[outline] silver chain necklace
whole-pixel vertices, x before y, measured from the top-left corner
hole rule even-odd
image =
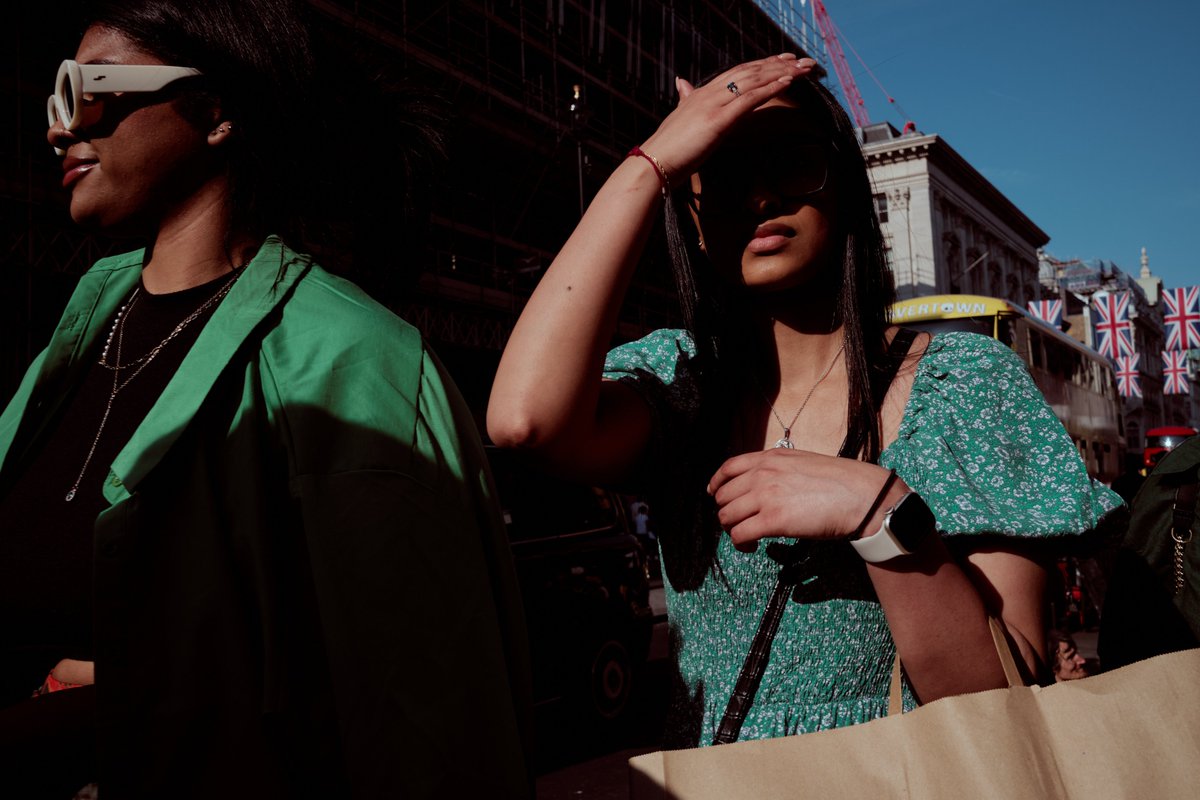
[[[117,395],[152,362],[159,352],[191,323],[228,293],[241,272],[239,268],[234,270],[231,278],[211,297],[174,327],[165,339],[139,358],[124,364],[120,364],[125,325],[128,315],[140,295],[141,285],[136,288],[128,301],[119,308],[98,362],[103,367],[113,372],[113,383],[106,406],[95,437],[78,475],[65,497],[66,502],[73,501],[93,457],[114,405]],[[115,339],[116,343],[115,361],[110,363],[107,355]],[[121,381],[121,370],[136,367],[125,379]]]
[[[784,433],[782,438],[773,445],[773,449],[795,449],[790,437],[792,428],[807,405],[819,385],[828,377],[841,354],[844,350],[844,340],[826,369],[809,390],[790,423],[785,424],[764,391],[763,395],[773,415],[783,429]]]

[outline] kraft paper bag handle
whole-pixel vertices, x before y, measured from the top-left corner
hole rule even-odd
[[[1010,688],[1025,685],[1016,665],[1003,624],[996,618],[989,616],[989,627],[995,648],[1007,681]],[[893,667],[889,692],[888,716],[901,715],[903,711],[901,664],[899,654],[897,654]]]

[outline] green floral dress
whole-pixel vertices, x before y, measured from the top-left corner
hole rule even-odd
[[[918,366],[896,440],[882,453],[879,464],[893,469],[930,504],[944,538],[986,534],[1026,538],[1076,536],[1095,528],[1101,516],[1123,503],[1117,495],[1090,479],[1074,445],[1013,352],[991,338],[966,333],[936,335]],[[742,728],[741,739],[760,739],[852,725],[885,715],[894,643],[861,559],[842,542],[826,542],[812,547],[806,571],[810,577],[787,606],[758,694]],[[738,552],[723,534],[696,584],[681,589],[670,580],[673,566],[664,547],[665,584],[675,676],[667,733],[669,746],[707,745],[712,741],[780,569],[765,546],[752,553]],[[672,437],[686,436],[697,415],[696,383],[688,365],[695,348],[685,331],[661,330],[609,352],[604,376],[631,383],[651,405],[658,452],[670,452]],[[670,503],[656,501],[651,489],[651,509],[660,510]]]

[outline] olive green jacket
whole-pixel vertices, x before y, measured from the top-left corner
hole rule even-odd
[[[110,504],[95,524],[94,617],[100,786],[113,797],[195,795],[217,797],[507,797],[528,795],[528,657],[514,572],[482,448],[464,403],[418,332],[361,292],[270,238],[220,304],[169,384],[107,473],[102,491]],[[87,366],[82,362],[138,280],[143,254],[136,252],[99,261],[81,280],[46,351],[35,362],[0,420],[0,492],[4,491]]]

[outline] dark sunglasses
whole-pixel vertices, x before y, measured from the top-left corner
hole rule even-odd
[[[764,185],[781,197],[795,199],[817,194],[826,188],[829,176],[829,165],[833,151],[831,146],[818,143],[798,143],[782,141],[753,147],[722,148],[702,165],[699,171],[701,190],[696,199],[703,207],[726,207],[742,202],[756,185]]]

